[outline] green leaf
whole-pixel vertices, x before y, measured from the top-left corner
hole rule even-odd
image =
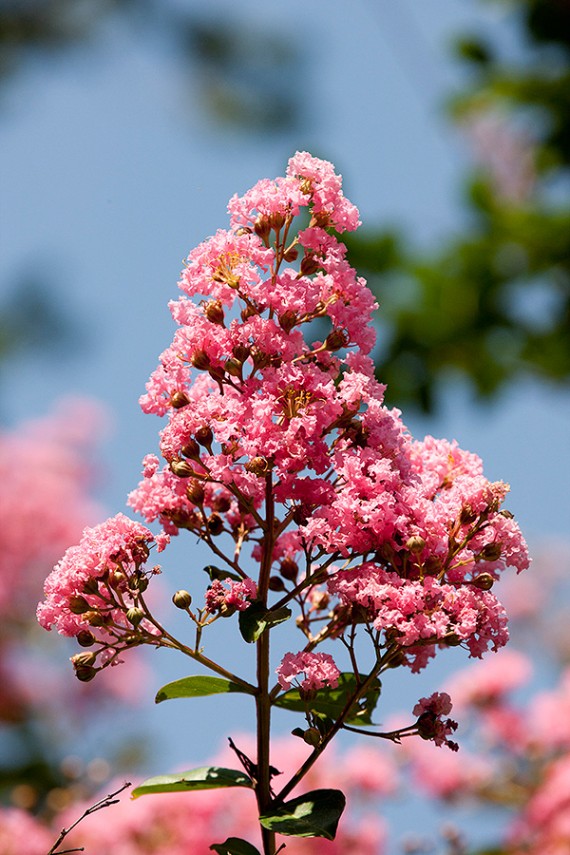
[[[259,850],[251,844],[241,838],[229,837],[224,843],[211,845],[209,850],[214,851],[220,855],[260,855]]]
[[[285,621],[289,619],[292,613],[290,609],[285,607],[274,610],[267,609],[261,602],[254,602],[246,609],[240,612],[239,617],[239,626],[243,639],[249,643],[256,642],[265,630]]]
[[[213,767],[203,767],[175,774],[158,776],[146,780],[138,787],[133,790],[132,797],[137,798],[143,795],[159,793],[177,792],[228,787],[253,787],[253,782],[245,773],[235,770],[212,766]]]
[[[270,812],[263,814],[260,818],[261,825],[270,830],[283,835],[301,837],[320,837],[330,840],[334,839],[340,817],[344,809],[346,801],[343,793],[339,790],[327,789],[313,791],[275,807]]]
[[[321,717],[325,716],[333,720],[337,719],[344,708],[350,696],[356,692],[358,686],[355,675],[349,671],[340,675],[337,687],[333,689],[326,687],[319,689],[315,697],[308,701],[301,697],[299,690],[292,689],[278,696],[274,702],[276,706],[293,711],[304,712],[309,711],[314,714]],[[371,716],[380,696],[381,684],[379,680],[375,679],[363,697],[353,705],[344,723],[355,725],[368,725],[372,723]]]
[[[208,574],[210,581],[230,579],[234,581],[242,581],[242,578],[237,574],[227,570],[219,568],[213,565],[207,565],[202,569]]]
[[[199,676],[190,676],[171,682],[160,688],[155,698],[157,704],[169,699],[206,696],[215,694],[235,692],[252,693],[237,683],[221,678],[201,675]]]

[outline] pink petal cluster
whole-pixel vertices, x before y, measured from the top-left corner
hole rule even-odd
[[[458,747],[456,743],[448,739],[449,735],[457,729],[457,723],[449,718],[443,720],[442,716],[448,715],[452,708],[451,697],[445,692],[440,693],[436,692],[428,698],[422,698],[414,707],[413,714],[418,717],[417,727],[418,733],[423,739],[432,741],[438,746],[447,745],[452,751],[457,751]]]
[[[207,590],[205,597],[207,611],[212,614],[223,613],[227,614],[229,610],[234,610],[243,611],[248,608],[256,597],[257,593],[257,586],[252,579],[247,578],[242,581],[232,581],[223,583],[221,580],[214,580]]]
[[[145,566],[154,537],[150,530],[121,513],[92,528],[86,528],[78,545],[69,548],[46,580],[44,588],[45,600],[38,605],[37,616],[39,622],[47,631],[54,627],[63,635],[77,637],[83,647],[99,646],[98,651],[73,656],[77,677],[86,681],[94,677],[97,652],[102,654],[99,660],[100,667],[117,662],[118,651],[154,637],[158,632],[149,620],[136,617],[131,609],[148,584],[148,577],[159,571],[157,567],[146,571]]]
[[[297,685],[303,692],[314,692],[326,686],[333,688],[337,686],[340,673],[331,655],[326,653],[301,652],[296,654],[290,653],[285,654],[280,665],[277,669],[278,681],[282,688],[287,689],[291,688],[292,684]],[[304,674],[303,678],[299,680],[300,674]]]

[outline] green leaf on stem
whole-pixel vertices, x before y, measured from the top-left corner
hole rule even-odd
[[[226,768],[211,766],[213,767],[202,767],[175,774],[157,776],[146,780],[132,792],[132,798],[137,798],[143,795],[161,793],[178,792],[229,787],[253,787],[253,781],[243,772]]]
[[[290,710],[304,713],[308,711],[320,717],[327,717],[334,720],[338,718],[349,700],[357,691],[359,684],[354,673],[348,672],[340,674],[336,689],[325,687],[318,690],[314,698],[308,700],[302,697],[298,689],[291,689],[280,695],[275,699],[274,704],[279,707]],[[381,688],[381,682],[376,678],[369,686],[366,692],[351,708],[349,713],[345,719],[345,724],[356,725],[368,725],[372,723],[371,716],[379,699]]]
[[[234,581],[242,581],[242,578],[237,574],[227,570],[219,568],[213,565],[207,565],[202,569],[208,574],[210,581],[230,579]]]
[[[203,675],[182,678],[167,684],[160,688],[155,698],[157,704],[169,699],[198,697],[230,692],[251,693],[251,691],[239,684],[226,679]]]
[[[245,641],[249,643],[256,642],[263,633],[268,629],[289,619],[292,613],[290,609],[285,606],[275,610],[270,610],[260,602],[254,602],[246,609],[240,612],[239,617],[239,626],[241,634]]]
[[[260,855],[259,850],[251,844],[241,838],[229,837],[224,843],[211,845],[210,850],[215,852],[219,855]]]
[[[262,826],[270,830],[283,835],[299,837],[320,837],[330,840],[334,839],[340,817],[344,809],[346,801],[344,795],[341,791],[332,789],[323,789],[309,792],[304,795],[279,805],[274,806],[272,810],[260,816],[260,822]]]

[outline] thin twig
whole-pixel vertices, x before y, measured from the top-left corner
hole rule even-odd
[[[81,816],[70,826],[61,830],[59,837],[48,852],[47,855],[69,855],[69,853],[80,852],[84,852],[84,847],[75,848],[66,850],[58,850],[59,846],[71,831],[83,820],[88,816],[97,811],[117,803],[120,801],[116,797],[127,788],[131,786],[131,782],[125,782],[121,787],[114,792],[106,796],[85,810]]]

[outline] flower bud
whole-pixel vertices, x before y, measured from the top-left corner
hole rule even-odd
[[[230,510],[231,506],[231,501],[229,497],[225,495],[217,495],[212,498],[211,503],[212,510],[221,513],[226,513]]]
[[[215,536],[220,534],[223,530],[223,520],[221,516],[217,513],[212,513],[207,520],[207,526],[209,533]]]
[[[178,477],[183,478],[189,478],[194,474],[194,470],[190,464],[186,461],[182,460],[174,460],[169,463],[171,471]]]
[[[267,459],[260,456],[258,456],[253,458],[245,464],[244,468],[247,471],[258,476],[262,476],[266,474],[269,470],[269,465]]]
[[[491,589],[495,581],[494,577],[489,573],[481,573],[471,581],[471,584],[476,587],[480,590],[487,591]]]
[[[171,395],[170,401],[170,405],[175,409],[179,409],[189,404],[189,400],[186,394],[182,391],[178,390]]]
[[[406,548],[413,554],[418,554],[422,552],[426,545],[426,541],[422,536],[418,535],[413,535],[406,541]]]
[[[200,449],[198,443],[194,439],[190,438],[181,449],[181,453],[186,457],[190,459],[199,459]]]
[[[71,660],[74,666],[78,666],[85,665],[89,666],[94,665],[97,655],[94,651],[89,652],[79,653],[72,656]]]
[[[278,318],[279,326],[287,333],[289,333],[297,323],[298,319],[297,313],[292,310],[287,310]]]
[[[318,729],[314,727],[310,727],[303,732],[303,740],[309,745],[315,747],[319,745],[321,741],[321,736]]]
[[[86,580],[83,586],[83,593],[91,595],[97,595],[99,592],[99,584],[97,578],[91,577]]]
[[[140,624],[143,619],[145,615],[143,610],[137,607],[132,607],[126,611],[126,617],[129,622],[132,626],[136,627]]]
[[[189,501],[197,505],[201,505],[204,500],[205,493],[203,485],[199,481],[191,480],[186,487],[186,495]]]
[[[290,581],[295,581],[297,577],[299,570],[297,563],[292,559],[286,556],[281,562],[280,566],[279,571],[284,578]]]
[[[269,220],[265,215],[260,215],[257,219],[254,224],[254,231],[260,238],[266,242],[271,228]]]
[[[106,622],[104,615],[99,612],[95,610],[84,612],[83,617],[91,626],[98,627],[104,626]]]
[[[77,641],[81,647],[89,647],[93,645],[96,640],[94,634],[89,630],[81,630],[76,637]]]
[[[241,363],[244,363],[250,355],[250,347],[243,345],[235,345],[232,349],[232,353],[236,360],[237,360]]]
[[[476,557],[480,560],[494,561],[499,559],[501,555],[502,549],[502,544],[499,542],[493,542],[485,545]]]
[[[439,557],[434,555],[430,555],[426,560],[423,566],[424,574],[431,576],[437,576],[441,571],[443,566],[442,561]]]
[[[137,591],[141,593],[144,593],[148,587],[149,583],[147,577],[143,573],[137,572],[130,577],[128,582],[128,586],[131,591]]]
[[[472,523],[477,519],[477,515],[473,509],[469,504],[465,504],[460,512],[459,521],[461,525],[468,525]]]
[[[276,592],[281,592],[285,590],[285,586],[281,577],[273,575],[275,576],[270,576],[269,581],[269,590]]]
[[[78,615],[83,614],[89,611],[91,607],[85,598],[81,596],[72,596],[69,600],[69,608],[72,613]]]
[[[271,226],[275,231],[279,231],[285,223],[285,215],[280,211],[275,211],[270,214],[269,221]]]
[[[259,311],[252,305],[248,305],[241,311],[240,315],[243,322],[247,321],[250,318],[259,315]]]
[[[197,430],[195,433],[195,438],[198,443],[203,446],[207,448],[211,446],[213,439],[213,435],[212,431],[209,426],[205,425]]]
[[[200,370],[207,370],[210,366],[210,359],[206,352],[202,349],[197,349],[192,355],[190,361],[192,365],[196,368]]]
[[[204,307],[204,314],[209,321],[216,324],[223,325],[224,323],[224,310],[221,301],[217,300],[209,300]]]
[[[94,667],[86,665],[80,665],[76,667],[74,665],[75,675],[81,682],[88,682],[92,680],[96,675],[97,671]]]
[[[224,365],[224,369],[226,373],[233,377],[240,378],[242,377],[242,367],[243,363],[236,359],[237,358],[231,358],[227,359]]]
[[[297,247],[289,247],[283,255],[284,260],[289,263],[297,259],[299,253]]]
[[[321,266],[321,265],[313,253],[309,254],[306,254],[301,261],[300,267],[300,271],[302,275],[311,275],[315,273]]]
[[[179,590],[173,595],[172,600],[173,603],[177,608],[185,610],[189,608],[192,602],[192,598],[189,592],[185,590]]]
[[[346,331],[342,329],[333,329],[327,336],[325,340],[325,348],[329,351],[336,351],[346,346],[349,341],[349,337]]]

